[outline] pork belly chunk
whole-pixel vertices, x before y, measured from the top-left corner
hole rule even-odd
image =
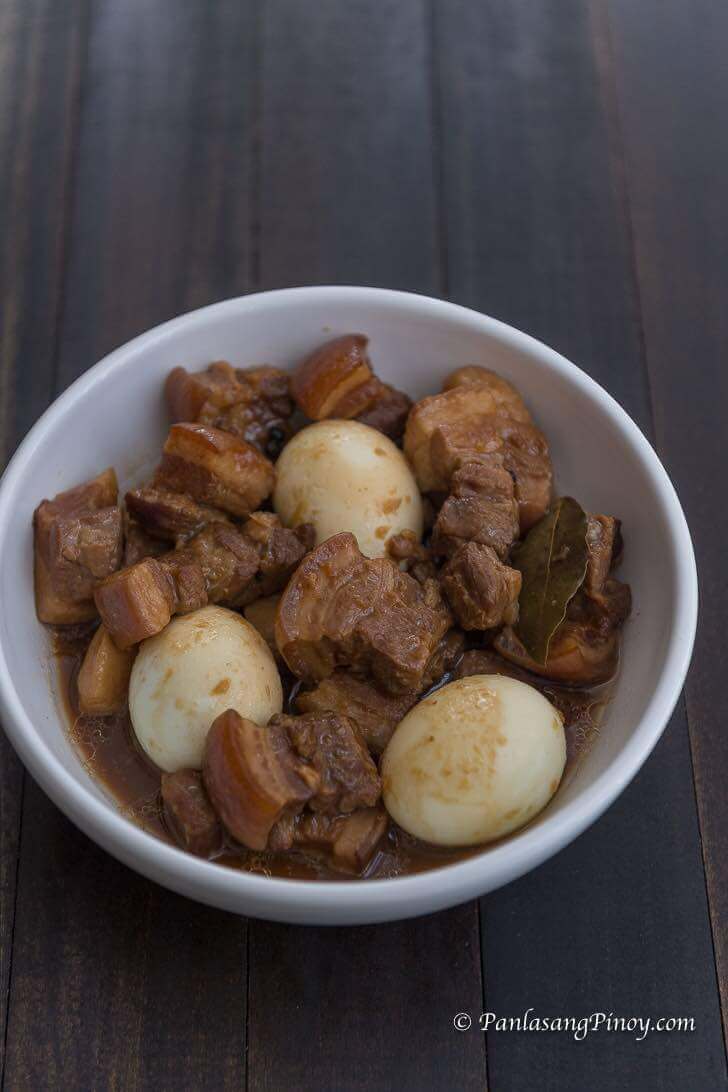
[[[412,405],[411,399],[403,392],[387,384],[380,383],[368,408],[358,414],[356,420],[383,433],[396,442],[401,441],[405,430],[407,418]]]
[[[283,528],[276,517],[268,513],[255,513],[241,530],[229,523],[215,522],[208,525],[187,541],[184,546],[155,558],[149,557],[118,572],[95,588],[96,607],[118,648],[126,648],[161,631],[175,614],[187,613],[211,603],[239,608],[282,587],[304,554],[311,539],[311,528],[305,525],[295,529]]]
[[[98,585],[94,593],[95,603],[104,625],[119,649],[125,649],[159,632],[168,624],[176,609],[177,592],[172,574],[158,559],[149,558],[116,573]]]
[[[199,770],[183,769],[172,773],[162,773],[161,796],[165,821],[178,842],[189,852],[208,859],[221,850],[223,838],[221,825],[207,794]]]
[[[553,473],[547,442],[542,433],[495,384],[459,384],[439,394],[423,399],[414,406],[409,415],[404,440],[404,450],[413,466],[420,488],[423,492],[448,493],[455,470],[467,463],[497,460],[512,477],[519,512],[520,532],[524,532],[546,513],[551,499]]]
[[[532,423],[532,418],[518,390],[500,375],[482,366],[476,365],[465,365],[448,374],[443,384],[443,391],[462,386],[471,387],[475,386],[487,389],[496,403],[496,411],[502,415],[524,423]]]
[[[275,620],[280,598],[279,594],[257,599],[245,606],[244,613],[246,620],[254,626],[267,643],[275,657],[280,661],[280,657],[275,641]]]
[[[52,624],[70,624],[92,619],[97,615],[93,595],[96,584],[119,568],[123,559],[123,522],[121,510],[117,505],[117,479],[112,468],[90,481],[57,495],[54,500],[43,500],[34,513],[34,569],[36,610],[40,621]]]
[[[297,403],[306,415],[314,421],[328,418],[355,419],[384,433],[394,440],[399,440],[403,433],[411,401],[406,394],[380,381],[374,373],[367,351],[368,339],[360,334],[349,334],[329,341],[318,348],[297,367],[292,377],[291,388]]]
[[[121,650],[117,648],[105,626],[101,624],[97,629],[87,649],[77,677],[77,686],[79,710],[83,715],[106,716],[121,712],[127,704],[129,682],[135,655],[134,650]]]
[[[488,428],[488,420],[496,413],[497,405],[491,393],[485,388],[458,387],[441,394],[425,397],[414,405],[409,415],[404,441],[404,451],[413,467],[420,489],[424,492],[448,492],[452,473],[467,455],[489,454],[500,449],[500,443],[492,428]],[[453,440],[448,439],[448,430],[453,430]],[[433,452],[433,440],[437,448]]]
[[[361,808],[376,805],[381,795],[381,783],[378,772],[356,723],[348,716],[329,711],[317,711],[298,716],[280,714],[273,717],[268,727],[280,727],[286,732],[293,748],[300,757],[310,763],[319,776],[319,785],[315,794],[308,802],[308,807],[314,811],[332,814],[348,813]]]
[[[125,500],[127,509],[133,519],[151,536],[179,544],[197,533],[210,523],[220,522],[228,523],[229,519],[223,511],[199,503],[190,496],[150,486],[126,492]]]
[[[349,814],[334,816],[306,811],[297,815],[284,817],[271,829],[268,846],[271,851],[282,851],[299,848],[309,854],[320,854],[330,866],[352,874],[362,874],[375,854],[387,830],[389,822],[387,813],[382,805],[370,808],[361,809]]]
[[[211,410],[223,411],[244,396],[234,368],[227,361],[215,361],[201,371],[190,373],[183,367],[176,367],[168,375],[165,384],[165,396],[170,416],[173,422],[197,422],[204,406]]]
[[[519,509],[515,496],[513,479],[503,466],[499,456],[479,462],[467,462],[452,474],[450,491],[437,516],[433,530],[432,549],[434,554],[447,557],[468,541],[492,548],[501,559],[505,558],[519,533]]]
[[[284,816],[298,813],[320,787],[320,778],[313,766],[299,757],[293,748],[284,726],[273,724],[262,727],[242,717],[233,710],[228,710],[214,721],[206,741],[203,774],[205,787],[217,814],[234,839],[251,849],[265,850],[272,827]]]
[[[135,520],[125,511],[124,516],[124,566],[130,566],[148,557],[156,557],[168,550],[168,543],[152,536]]]
[[[504,564],[492,548],[471,541],[459,547],[443,568],[440,577],[442,588],[458,623],[466,630],[483,630],[516,622],[518,615],[518,600],[522,580],[520,572]]]
[[[247,603],[260,596],[268,597],[282,591],[294,571],[305,555],[315,545],[315,530],[312,524],[305,523],[293,528],[284,527],[275,513],[260,511],[252,514],[242,527],[242,532],[254,546],[258,555],[258,570],[255,584],[251,588],[250,593],[242,602]]]
[[[387,694],[370,679],[360,678],[349,671],[337,670],[311,690],[299,692],[296,699],[296,708],[304,713],[330,711],[349,717],[356,723],[367,746],[373,754],[378,755],[383,752],[397,725],[417,700],[417,691],[410,691],[397,695]]]
[[[173,370],[167,378],[165,390],[171,417],[175,422],[191,421],[227,431],[250,444],[270,458],[276,458],[292,431],[290,419],[295,407],[289,389],[289,377],[285,371],[266,365],[245,369],[234,369],[228,362],[220,361],[197,373],[190,373],[180,367]]]
[[[370,752],[375,755],[383,753],[397,725],[417,701],[421,693],[437,683],[445,674],[453,669],[462,656],[465,643],[463,632],[451,628],[439,642],[429,660],[419,691],[414,689],[398,694],[388,693],[370,678],[357,676],[352,671],[339,669],[312,689],[299,692],[296,698],[296,708],[303,713],[329,710],[350,718],[355,722]]]
[[[220,429],[192,423],[180,423],[172,426],[164,446],[162,461],[154,479],[154,486],[187,495],[202,504],[212,506],[238,517],[247,517],[272,493],[275,477],[273,465],[255,447]]]
[[[198,417],[199,422],[212,425],[230,432],[254,446],[270,459],[276,459],[293,431],[291,419],[295,406],[290,394],[288,374],[279,369],[265,365],[259,367],[235,371],[237,378],[243,389],[243,397],[221,413],[204,406]]]
[[[259,568],[258,552],[255,545],[241,530],[227,524],[215,523],[208,526],[191,538],[183,548],[166,554],[162,559],[164,564],[174,569],[186,564],[198,567],[202,575],[206,602],[230,606],[235,606],[254,580]]]
[[[404,530],[387,538],[386,546],[388,554],[394,561],[399,563],[401,568],[411,575],[421,583],[436,576],[437,572],[432,553],[429,547],[421,543],[417,535],[412,530]]]
[[[396,694],[419,688],[430,659],[441,637],[451,626],[451,617],[434,580],[421,585],[388,558],[366,559],[359,550],[354,535],[344,531],[325,541],[305,557],[292,577],[282,597],[276,623],[276,641],[281,654],[293,673],[311,684],[329,676],[338,667],[350,666],[360,674],[370,673],[387,692]]]

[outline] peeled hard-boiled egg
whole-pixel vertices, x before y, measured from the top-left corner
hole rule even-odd
[[[231,708],[261,726],[282,709],[282,688],[279,674],[270,650],[256,629],[238,614],[216,606],[209,606],[174,619],[161,633],[142,642],[132,670],[129,691],[129,707],[133,728],[141,746],[152,761],[165,772],[173,772],[183,768],[201,768],[206,737],[214,718]]]
[[[352,420],[322,420],[303,429],[284,448],[276,464],[277,482],[273,498],[275,510],[285,525],[292,526],[305,521],[314,524],[318,544],[342,530],[355,534],[361,552],[369,558],[386,556],[386,539],[402,530],[412,530],[420,539],[423,528],[422,500],[412,472],[404,456],[391,440],[376,429]]]
[[[534,688],[522,682],[498,675],[475,675],[452,682],[418,703],[398,725],[385,751],[382,762],[383,797],[386,808],[400,826],[414,836],[437,845],[462,846],[492,841],[522,826],[543,809],[558,788],[566,761],[566,744],[562,719],[556,709]]]

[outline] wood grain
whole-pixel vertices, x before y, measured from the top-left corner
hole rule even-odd
[[[728,710],[724,684],[724,622],[728,596],[723,566],[728,527],[724,484],[728,341],[728,222],[725,209],[728,186],[728,147],[725,120],[728,107],[728,69],[724,60],[728,33],[728,7],[702,0],[687,7],[677,2],[631,4],[610,0],[608,26],[614,61],[614,93],[624,138],[625,172],[644,325],[645,346],[655,409],[657,443],[684,505],[696,548],[701,596],[700,620],[694,658],[687,685],[690,736],[725,1032],[728,1037],[728,795],[728,750],[725,732]]]
[[[430,292],[440,291],[431,120],[426,11],[417,0],[389,0],[376,4],[341,4],[331,0],[303,6],[293,0],[266,3],[262,31],[261,80],[260,267],[262,288],[310,282],[375,283]],[[455,1033],[451,1021],[458,1010],[478,1011],[481,1004],[477,908],[472,904],[423,921],[351,930],[299,929],[251,921],[249,961],[249,1088],[257,1090],[343,1088],[484,1088],[483,1038]]]
[[[248,288],[251,247],[249,185],[254,37],[250,6],[170,3],[98,3],[94,6],[84,81],[70,255],[59,344],[58,387],[64,386],[113,346],[174,313]],[[245,1077],[246,976],[246,924],[241,919],[188,902],[134,875],[73,829],[35,786],[29,785],[25,802],[7,1053],[7,1088],[61,1087],[90,1089],[240,1087]]]
[[[4,461],[51,398],[55,337],[60,307],[79,80],[84,31],[82,4],[67,3],[62,22],[56,6],[45,0],[0,5],[0,299],[3,303],[0,324],[0,464]],[[5,1064],[4,1039],[10,979],[22,793],[24,773],[4,734],[0,738],[0,1025],[4,1033],[0,1045],[0,1075]]]
[[[452,296],[534,333],[562,351],[605,385],[648,432],[652,424],[641,340],[639,295],[635,284],[618,137],[602,87],[609,65],[599,22],[582,3],[563,3],[556,19],[550,7],[518,2],[476,5],[456,1],[436,5],[437,55],[440,68],[444,203]],[[651,1036],[641,1043],[626,1035],[592,1035],[577,1048],[569,1035],[488,1034],[488,1073],[493,1089],[529,1087],[537,1072],[539,1089],[719,1087],[726,1078],[684,711],[681,706],[645,769],[604,818],[553,861],[482,902],[486,1008],[504,1015],[517,1015],[530,1006],[540,1015],[607,1013],[695,1016],[696,1032],[689,1036]]]

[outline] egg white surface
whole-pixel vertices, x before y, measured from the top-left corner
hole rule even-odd
[[[499,675],[477,675],[454,681],[418,703],[397,726],[382,759],[383,799],[388,812],[405,831],[435,845],[464,846],[490,842],[524,825],[544,808],[559,786],[566,760],[566,742],[562,719],[557,711],[533,686]]]
[[[276,464],[277,480],[273,498],[275,510],[285,525],[292,526],[305,521],[314,524],[318,544],[342,530],[354,533],[363,554],[369,558],[386,556],[386,539],[402,530],[412,530],[420,539],[423,531],[422,499],[413,474],[403,454],[390,439],[374,428],[350,420],[325,420],[310,425],[294,436],[284,448]]]
[[[248,719],[263,725],[282,708],[282,689],[279,673],[267,644],[253,626],[238,614],[217,606],[209,606],[176,618],[159,634],[142,642],[132,670],[129,692],[129,707],[133,727],[140,745],[152,761],[165,772],[172,772],[184,768],[201,768],[206,737],[213,721],[220,713],[232,708]]]

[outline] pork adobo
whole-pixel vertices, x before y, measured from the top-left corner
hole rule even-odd
[[[104,781],[129,817],[191,854],[250,871],[325,878],[388,876],[443,864],[524,825],[547,804],[591,737],[618,666],[620,631],[631,610],[631,589],[614,575],[624,549],[620,521],[556,493],[548,443],[517,388],[485,366],[464,363],[446,376],[442,390],[415,402],[377,376],[366,337],[352,332],[320,346],[290,371],[266,365],[240,369],[220,360],[199,371],[175,367],[164,386],[171,423],[156,471],[120,497],[113,468],[38,505],[34,517],[34,567],[37,617],[53,629],[76,741],[89,771]]]

